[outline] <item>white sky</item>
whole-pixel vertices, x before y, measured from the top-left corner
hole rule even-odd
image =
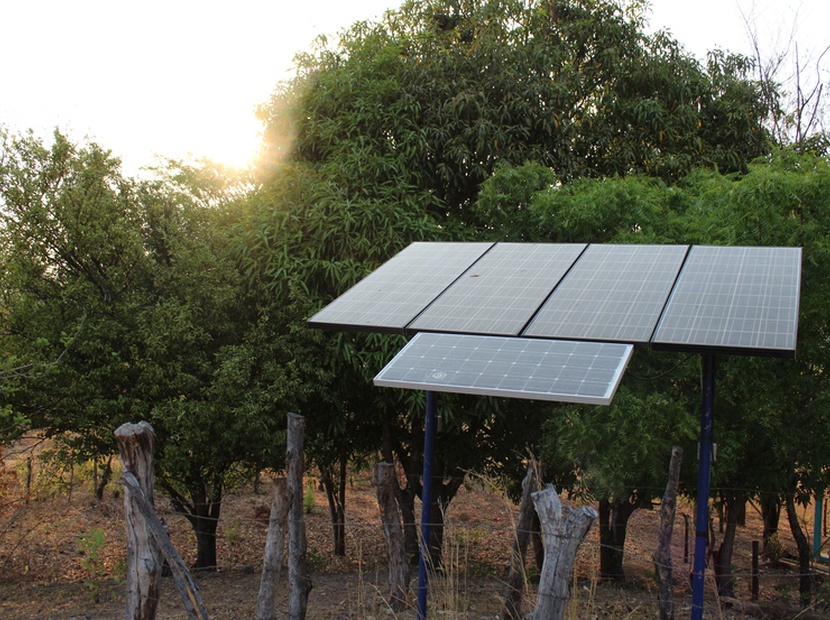
[[[155,154],[174,157],[203,156],[241,166],[257,151],[259,125],[254,116],[255,105],[266,100],[277,82],[289,75],[292,59],[320,34],[333,35],[357,20],[379,18],[386,9],[399,7],[403,0],[237,0],[222,2],[214,0],[0,0],[0,58],[4,58],[0,81],[0,122],[13,130],[33,129],[44,136],[57,126],[78,141],[88,136],[123,159],[128,173],[153,162]],[[749,52],[742,11],[756,23],[763,42],[781,49],[795,23],[801,48],[822,51],[830,42],[830,2],[826,0],[652,0],[651,28],[666,27],[692,52],[701,56],[714,47]]]

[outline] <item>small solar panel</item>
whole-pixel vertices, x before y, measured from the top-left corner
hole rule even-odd
[[[499,243],[469,269],[410,325],[409,329],[417,331],[436,331],[499,335],[518,335],[542,303],[585,248],[586,244],[541,244]]]
[[[491,247],[492,243],[413,243],[321,310],[308,321],[309,326],[328,329],[342,329],[402,332],[405,326]]]
[[[632,353],[632,345],[608,343],[565,341],[423,332],[416,335],[374,379],[375,385],[400,388],[576,403],[610,404]]]
[[[577,339],[644,344],[649,342],[688,250],[688,246],[654,245],[590,245],[553,293],[522,335],[537,337]]]
[[[795,353],[800,290],[801,248],[693,246],[653,338],[654,348],[697,350],[790,356]]]

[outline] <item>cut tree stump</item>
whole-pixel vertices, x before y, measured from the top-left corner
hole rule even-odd
[[[159,595],[162,565],[162,557],[166,559],[174,578],[186,611],[190,620],[208,620],[208,615],[192,576],[171,541],[165,524],[156,514],[153,504],[154,481],[152,463],[155,444],[155,436],[152,428],[146,421],[135,424],[125,424],[114,431],[123,463],[123,481],[125,496],[125,521],[128,543],[126,608],[125,615],[126,620],[155,620]]]
[[[398,484],[396,478],[395,467],[394,463],[377,463],[375,467],[374,479],[382,524],[387,547],[389,560],[388,579],[390,591],[389,599],[392,609],[402,609],[406,604],[410,575],[409,567],[406,558],[402,521],[395,496],[395,488]]]
[[[568,602],[572,570],[578,548],[599,515],[593,507],[572,508],[563,507],[556,491],[552,485],[548,485],[545,489],[532,494],[533,501],[540,519],[545,554],[537,596],[536,608],[527,616],[527,620],[563,620]]]
[[[683,452],[680,447],[674,446],[672,450],[666,489],[660,507],[658,531],[658,545],[653,558],[658,584],[658,596],[660,620],[673,620],[674,616],[673,591],[673,569],[671,555],[671,543],[676,512],[676,503],[677,489]]]
[[[209,620],[209,616],[203,603],[197,586],[190,572],[172,542],[166,525],[157,515],[153,507],[148,501],[135,476],[130,472],[124,472],[123,477],[124,487],[132,492],[134,501],[145,520],[154,541],[160,548],[174,579],[189,620]]]
[[[124,493],[127,552],[127,564],[125,606],[125,620],[155,620],[160,591],[163,564],[162,551],[150,532],[150,526],[137,503],[136,492],[129,485],[125,485]],[[147,503],[152,506],[154,483],[153,456],[155,447],[155,435],[151,425],[145,422],[123,424],[114,432],[125,474],[132,474]]]
[[[271,508],[263,561],[263,567],[257,604],[257,620],[277,620],[277,592],[285,555],[286,538],[288,521],[288,512],[287,481],[285,477],[273,479]]]
[[[505,608],[502,616],[503,620],[519,620],[523,617],[521,611],[521,602],[525,587],[527,550],[530,542],[534,511],[532,493],[539,491],[541,487],[541,476],[539,470],[539,465],[535,460],[531,460],[528,466],[527,473],[522,483],[522,493],[515,537],[513,542],[505,596]]]

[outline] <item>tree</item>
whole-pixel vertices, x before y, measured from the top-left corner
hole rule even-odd
[[[23,381],[10,378],[3,393],[5,404],[27,419],[33,428],[59,440],[82,459],[113,452],[112,431],[124,422],[139,419],[152,423],[159,439],[157,479],[195,529],[198,568],[217,566],[215,533],[224,490],[246,468],[280,464],[281,417],[301,362],[284,363],[302,340],[313,342],[313,335],[291,333],[287,320],[270,323],[267,316],[256,316],[254,301],[243,293],[241,276],[230,254],[229,234],[236,215],[230,200],[218,203],[216,179],[208,169],[171,168],[167,178],[140,182],[122,176],[117,159],[94,143],[78,147],[57,132],[48,148],[30,134],[14,137],[3,130],[0,160],[0,200],[2,211],[0,267],[3,271],[2,347],[5,353],[24,364],[57,359],[58,363],[40,366]]]
[[[699,164],[716,165],[727,171],[745,170],[749,160],[769,150],[759,91],[739,58],[722,56],[703,68],[666,35],[645,36],[639,14],[627,14],[617,3],[598,0],[438,0],[413,0],[374,24],[360,22],[344,33],[335,46],[300,57],[296,79],[283,84],[259,113],[265,126],[264,157],[259,173],[264,189],[256,196],[239,252],[251,288],[265,281],[272,304],[291,295],[289,282],[308,294],[311,314],[413,240],[470,239],[499,233],[496,223],[473,208],[481,186],[498,165],[519,165],[528,160],[552,170],[558,181],[641,172],[673,180]],[[337,380],[319,388],[324,397],[314,405],[325,416],[342,415],[382,420],[384,457],[397,456],[409,473],[401,495],[406,521],[418,493],[423,435],[420,404],[410,396],[380,394],[364,387],[400,346],[397,338],[335,335],[321,363]],[[466,471],[481,466],[483,450],[493,455],[493,468],[505,472],[536,435],[542,417],[513,403],[442,398],[446,435],[439,443],[438,471],[444,473],[438,492],[439,504],[448,505]],[[511,411],[527,412],[512,426],[504,422]],[[505,433],[505,428],[522,428],[524,432]]]
[[[773,245],[802,247],[804,256],[798,354],[795,361],[734,356],[721,361],[715,410],[719,458],[713,474],[713,488],[726,509],[727,529],[715,557],[719,589],[728,594],[732,586],[730,563],[735,529],[748,494],[782,497],[795,517],[795,506],[826,486],[827,454],[822,447],[830,437],[830,420],[823,405],[828,395],[826,377],[828,302],[822,278],[830,258],[825,234],[830,213],[827,195],[830,167],[826,159],[787,150],[750,165],[746,175],[732,176],[709,170],[696,171],[670,186],[657,179],[641,177],[578,181],[555,186],[533,165],[499,171],[483,188],[479,206],[498,221],[508,222],[518,209],[518,221],[536,224],[524,233],[527,238],[560,241],[697,243],[727,245]],[[579,469],[580,491],[594,498],[609,498],[609,529],[614,502],[627,502],[617,508],[623,517],[638,499],[649,499],[647,489],[662,473],[669,446],[676,444],[694,448],[698,396],[693,364],[674,365],[684,360],[653,353],[636,356],[609,411],[571,407],[554,411],[543,455]],[[809,574],[809,547],[796,518],[791,520],[805,574]],[[608,554],[607,576],[619,575],[621,554]],[[688,468],[684,468],[687,488],[695,487]],[[638,385],[642,376],[659,377],[654,382]]]
[[[769,110],[768,123],[771,133],[777,144],[794,148],[803,152],[828,153],[827,102],[825,89],[826,81],[823,77],[826,73],[830,50],[830,46],[825,45],[811,52],[803,45],[799,45],[797,24],[794,18],[790,32],[781,48],[766,51],[751,13],[743,15],[745,27],[752,51],[752,73],[757,76]]]
[[[337,47],[304,57],[299,78],[262,110],[266,126],[266,152],[285,155],[285,126],[292,127],[291,160],[313,163],[344,188],[371,193],[407,185],[414,192],[428,191],[423,207],[443,221],[450,213],[461,216],[474,200],[481,184],[500,161],[517,165],[533,160],[553,169],[562,181],[585,176],[606,176],[636,172],[674,179],[698,164],[716,165],[723,171],[744,170],[749,160],[767,151],[768,135],[761,125],[766,113],[758,85],[748,79],[749,64],[739,57],[716,55],[705,69],[665,34],[645,36],[641,17],[629,17],[617,3],[593,0],[521,1],[442,0],[409,2],[377,24],[360,23],[344,34]],[[286,96],[294,93],[299,102],[286,106]]]

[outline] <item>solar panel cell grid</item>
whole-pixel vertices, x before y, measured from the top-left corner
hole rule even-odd
[[[615,392],[631,354],[632,347],[628,345],[433,333],[418,333],[375,379],[375,384],[382,386],[569,402],[608,404]]]
[[[309,320],[309,326],[376,330],[381,331],[400,331],[493,244],[486,243],[414,243],[405,249],[324,308]]]
[[[476,334],[517,335],[575,260],[585,248],[585,244],[535,244],[499,243],[479,260],[408,326],[411,331],[438,331]]]
[[[687,251],[686,246],[620,245],[590,245],[545,304],[522,335],[526,336],[648,343]]]
[[[652,341],[659,348],[707,348],[739,352],[747,351],[783,354],[794,352],[797,327],[801,261],[800,248],[726,247],[694,246]]]

